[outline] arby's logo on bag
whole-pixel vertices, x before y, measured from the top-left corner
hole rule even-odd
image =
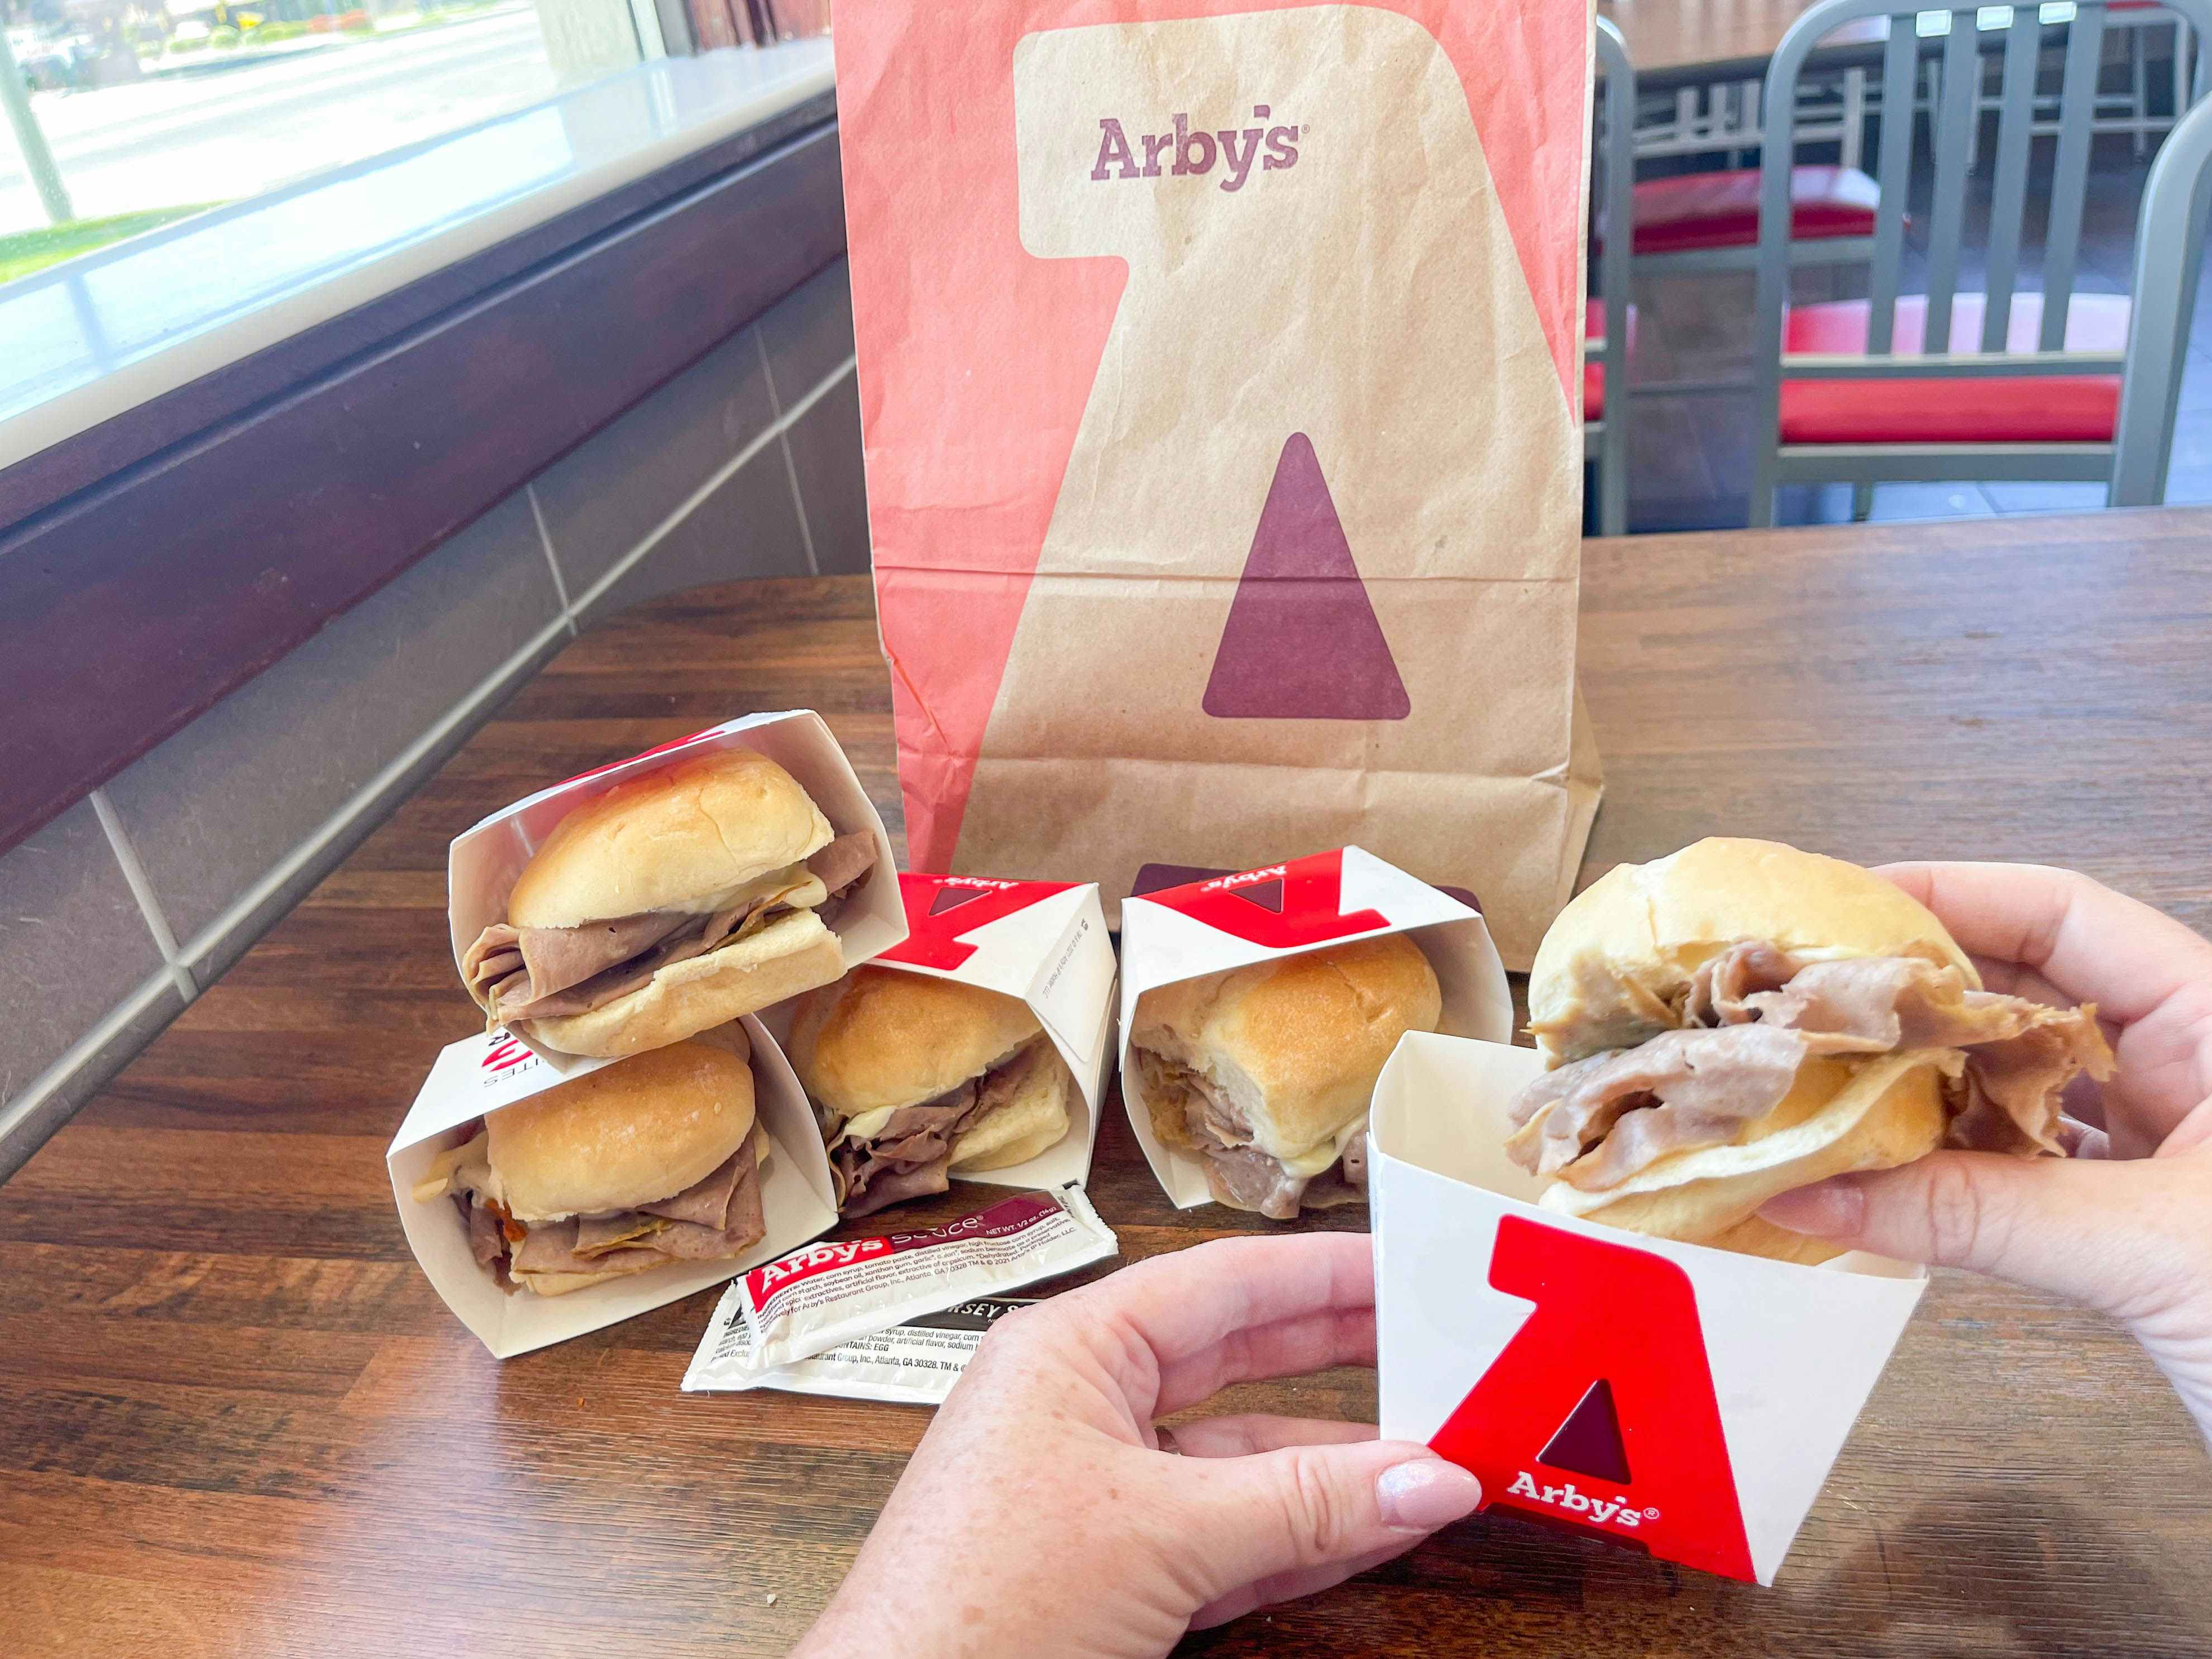
[[[878,960],[951,972],[974,957],[978,948],[965,938],[989,924],[1016,914],[1078,884],[902,872],[898,878],[909,931],[908,939],[881,953]]]
[[[1494,1289],[1534,1304],[1533,1311],[1430,1442],[1434,1450],[1478,1474],[1492,1503],[1553,1520],[1639,1539],[1671,1560],[1750,1582],[1755,1577],[1693,1287],[1681,1267],[1659,1255],[1509,1215],[1499,1221],[1487,1279]]]
[[[1143,895],[1146,901],[1173,909],[1220,932],[1270,949],[1290,949],[1328,943],[1386,928],[1389,920],[1372,908],[1347,912],[1342,907],[1342,848]]]
[[[1188,112],[1175,112],[1164,130],[1129,131],[1117,117],[1101,118],[1098,155],[1088,178],[1100,183],[1127,179],[1219,176],[1218,188],[1231,194],[1243,189],[1255,174],[1286,170],[1298,164],[1304,127],[1274,123],[1272,106],[1259,103],[1251,108],[1254,125],[1211,131],[1194,125]]]

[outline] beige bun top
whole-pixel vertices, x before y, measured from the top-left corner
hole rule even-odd
[[[787,1047],[792,1065],[809,1094],[842,1120],[872,1110],[920,1103],[978,1076],[1042,1031],[1040,1021],[1027,1004],[1016,998],[949,980],[886,968],[864,965],[803,998],[796,1009]]]
[[[597,1071],[487,1115],[488,1156],[513,1215],[527,1222],[628,1209],[673,1196],[711,1174],[746,1141],[755,1122],[754,1083],[738,1027],[713,1042],[693,1041],[663,1048]]]
[[[1978,974],[1936,915],[1898,887],[1860,866],[1772,842],[1710,837],[1649,864],[1617,866],[1572,901],[1553,922],[1537,951],[1529,985],[1530,1026],[1548,1060],[1556,1065],[1608,1048],[1633,1046],[1671,1025],[1698,967],[1736,943],[1762,939],[1798,955],[1823,959],[1905,955],[1953,964],[1978,989]]]
[[[621,783],[562,817],[518,878],[507,900],[507,920],[519,927],[565,927],[657,909],[696,910],[702,901],[805,859],[832,839],[832,828],[802,787],[781,766],[755,751],[734,748],[682,760]]]
[[[1397,934],[1332,946],[1158,988],[1140,996],[1133,1019],[1131,1042],[1206,1075],[1242,1114],[1257,1146],[1278,1159],[1304,1155],[1367,1111],[1379,1071],[1405,1030],[1435,1030],[1441,1014],[1440,986],[1430,961],[1411,939]]]

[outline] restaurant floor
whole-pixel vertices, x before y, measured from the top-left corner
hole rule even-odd
[[[1746,524],[1754,447],[1747,386],[1753,362],[1753,277],[1747,272],[1677,277],[1639,285],[1632,383],[1733,381],[1745,391],[1682,397],[1639,396],[1632,404],[1629,479],[1630,528],[1638,532],[1725,528]],[[2149,160],[2136,158],[2127,139],[2105,138],[2094,150],[2075,291],[2125,294],[2132,286],[2135,221]],[[2099,507],[2106,501],[2100,483],[1882,483],[1875,491],[1872,516],[1878,520],[1954,518]],[[2201,286],[2179,401],[2167,499],[2172,503],[2212,502],[2212,282]],[[1778,493],[1778,523],[1843,523],[1851,516],[1851,489],[1838,485],[1786,487]],[[1979,286],[1990,185],[1986,146],[1981,167],[1971,182],[1960,290]],[[1924,172],[1915,179],[1901,291],[1923,291],[1931,176]],[[2039,285],[2042,198],[2048,186],[2048,145],[2039,145],[2021,256],[2021,288]],[[1799,272],[1795,297],[1805,301],[1864,296],[1864,272]]]

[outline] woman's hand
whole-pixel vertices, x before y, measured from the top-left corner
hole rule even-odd
[[[2172,1382],[2208,1438],[2212,1440],[2212,944],[2166,915],[2074,872],[2038,866],[1987,864],[1908,864],[1881,872],[1932,908],[1980,966],[1988,988],[2055,1003],[2094,1002],[2119,1062],[2115,1079],[2068,1104],[2081,1125],[2075,1157],[2062,1161],[1943,1151],[1897,1170],[1838,1178],[1771,1200],[1761,1213],[1774,1223],[1895,1257],[1967,1267],[2061,1293],[2125,1323]]]
[[[1477,1505],[1476,1479],[1418,1444],[1377,1442],[1372,1426],[1256,1415],[1211,1418],[1160,1432],[1154,1420],[1197,1406],[1231,1382],[1374,1363],[1373,1271],[1365,1236],[1318,1234],[1218,1242],[1150,1260],[1008,1317],[994,1328],[921,1443],[843,1585],[793,1659],[884,1650],[914,1659],[953,1655],[1152,1656],[1164,1654],[1187,1630],[1320,1589],[1395,1556]]]

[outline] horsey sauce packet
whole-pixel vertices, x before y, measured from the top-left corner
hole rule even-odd
[[[1034,1304],[1031,1298],[978,1297],[933,1314],[917,1316],[890,1329],[852,1340],[800,1362],[763,1373],[750,1370],[750,1335],[742,1319],[722,1328],[722,1340],[710,1355],[703,1346],[683,1381],[684,1391],[701,1392],[759,1388],[893,1403],[939,1405],[950,1395],[991,1328],[1007,1313]]]

